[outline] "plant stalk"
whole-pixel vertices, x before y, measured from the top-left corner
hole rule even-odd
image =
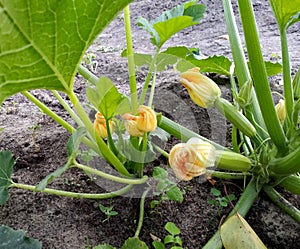
[[[282,57],[283,72],[284,92],[284,96],[286,112],[286,116],[289,124],[291,124],[292,121],[293,123],[293,104],[294,98],[293,89],[290,71],[290,61],[288,49],[288,44],[287,37],[286,28],[282,28],[280,32],[281,41]]]
[[[287,141],[284,133],[276,114],[274,105],[269,85],[268,78],[262,54],[260,42],[256,24],[252,5],[251,0],[238,0],[241,18],[244,31],[245,38],[249,60],[250,65],[252,73],[253,82],[260,107],[268,132],[273,142],[278,149],[285,152],[287,149]]]
[[[130,9],[128,4],[124,9],[124,20],[126,37],[127,51],[128,65],[128,69],[130,85],[130,93],[132,109],[132,113],[136,114],[138,107],[138,100],[136,84],[136,75],[134,57],[133,47],[132,40],[132,36],[130,18]]]
[[[142,226],[144,218],[144,209],[145,201],[148,191],[149,193],[150,188],[149,188],[144,191],[140,200],[140,209],[138,225],[135,233],[134,237],[138,238],[141,231]]]
[[[96,169],[85,165],[79,164],[81,163],[74,162],[74,164],[73,166],[82,170],[104,178],[109,180],[121,183],[132,185],[141,184],[145,183],[148,179],[147,175],[142,178],[132,179],[134,178],[124,178],[112,175]]]
[[[106,199],[114,197],[119,196],[129,191],[132,187],[132,185],[127,185],[127,186],[119,190],[108,193],[95,194],[85,193],[79,193],[54,189],[48,188],[46,188],[38,192],[57,195],[62,196],[74,198],[96,199]],[[37,192],[36,190],[36,186],[25,184],[13,183],[8,187],[10,188],[15,187],[13,188],[18,188],[28,190],[35,192]]]
[[[279,207],[293,218],[298,222],[300,223],[300,210],[295,207],[282,196],[272,187],[268,185],[265,185],[263,188],[264,191],[273,202]]]

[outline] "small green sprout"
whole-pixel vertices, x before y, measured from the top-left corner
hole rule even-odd
[[[183,201],[183,193],[177,185],[168,178],[168,172],[164,169],[160,167],[155,167],[153,173],[153,178],[157,181],[156,190],[154,193],[155,196],[159,196],[159,200],[152,200],[150,204],[150,207],[157,210],[162,201],[167,200],[171,200],[176,201],[180,203]]]
[[[105,206],[101,204],[99,204],[99,207],[102,213],[106,215],[106,219],[105,219],[101,222],[103,223],[110,220],[111,216],[119,215],[118,214],[118,212],[114,210],[113,211],[114,207],[111,202],[110,200],[110,203],[108,207]]]
[[[182,245],[182,241],[179,235],[180,233],[180,229],[172,222],[167,222],[165,226],[165,229],[169,234],[165,237],[163,242],[162,242],[158,240],[152,242],[153,247],[156,249],[165,249],[167,244],[169,244],[172,246],[169,248],[174,249],[183,249]]]
[[[216,205],[218,208],[218,214],[220,217],[220,212],[222,207],[227,207],[229,203],[235,199],[235,195],[234,194],[230,194],[226,196],[221,196],[221,191],[213,187],[212,189],[211,187],[211,193],[215,198],[211,200],[208,200],[208,203],[212,205]]]

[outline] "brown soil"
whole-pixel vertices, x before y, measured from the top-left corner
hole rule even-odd
[[[41,241],[44,249],[64,248],[65,249],[86,248],[102,243],[109,243],[119,248],[127,238],[134,235],[139,213],[139,198],[127,196],[101,201],[73,199],[15,189],[11,189],[9,201],[0,208],[0,224],[27,231],[28,235]],[[0,149],[11,149],[18,160],[14,169],[13,180],[21,183],[36,184],[48,174],[66,162],[66,151],[65,147],[69,134],[48,117],[43,114],[22,95],[18,94],[6,100],[0,110],[0,126],[6,128],[0,135]],[[185,192],[183,204],[169,201],[162,202],[156,213],[149,206],[154,197],[147,197],[145,207],[145,218],[140,237],[150,246],[152,241],[151,234],[161,238],[165,236],[164,225],[170,220],[180,228],[184,248],[201,248],[217,229],[223,216],[227,214],[231,208],[222,208],[219,216],[217,207],[208,204],[208,200],[213,199],[209,189],[213,186],[202,178],[196,178],[189,182],[179,182],[178,186]],[[178,74],[169,69],[158,74],[159,89],[154,103],[157,110],[161,110],[168,116],[202,135],[223,145],[230,146],[230,128],[222,118],[213,110],[208,111],[195,107],[178,82]],[[300,238],[300,225],[274,205],[262,194],[248,213],[247,220],[269,249],[283,248],[296,249]],[[198,47],[204,55],[223,55],[231,57],[228,40],[221,38],[226,32],[220,1],[206,1],[200,1],[207,6],[206,15],[199,25],[185,30],[171,39],[165,46],[184,45],[190,47]],[[117,19],[112,22],[91,47],[86,54],[95,53],[94,72],[97,76],[105,75],[111,78],[123,93],[128,93],[128,82],[126,60],[119,56],[125,46],[122,14]],[[154,49],[149,42],[149,35],[136,27],[136,17],[142,16],[148,19],[157,17],[162,11],[184,1],[161,1],[139,0],[131,4],[133,31],[133,40],[136,51],[152,53]],[[265,58],[273,60],[280,52],[280,43],[275,21],[267,1],[253,1],[260,30]],[[106,191],[108,187],[99,179],[92,181],[80,171],[73,169],[68,171],[60,178],[51,183],[51,187],[72,191],[97,193]],[[299,23],[289,31],[293,74],[300,65],[299,37],[296,32],[299,28]],[[32,91],[36,96],[63,117],[70,120],[63,108],[47,91]],[[216,187],[224,193],[224,185],[228,193],[233,193],[238,197],[241,193],[242,182],[235,183],[216,179]],[[99,209],[98,204],[110,205],[110,200],[118,214],[106,222],[102,222],[106,217]],[[76,79],[75,91],[84,102],[86,83],[79,75]],[[153,167],[159,165],[164,166],[167,162],[159,155],[154,162],[147,167],[147,173],[151,175]],[[226,80],[218,78],[225,97],[230,99],[229,86]],[[287,198],[300,209],[300,198],[284,193]],[[276,77],[271,79],[273,89],[281,91],[280,81]],[[138,82],[143,83],[145,76],[145,69],[138,71]],[[173,140],[164,145],[167,151],[176,141]]]

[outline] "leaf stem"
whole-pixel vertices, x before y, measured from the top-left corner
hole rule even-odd
[[[148,73],[146,78],[145,81],[140,98],[139,103],[139,105],[143,105],[144,104],[147,92],[151,79],[154,73],[155,68],[157,59],[160,49],[160,47],[157,47],[154,55],[152,59],[151,64],[150,64]]]
[[[64,120],[59,116],[55,113],[48,107],[29,92],[28,91],[24,91],[21,93],[38,107],[40,108],[42,112],[43,112],[49,116],[56,122],[65,128],[68,132],[73,133],[75,130],[69,123]]]
[[[290,71],[290,62],[288,48],[288,43],[287,39],[286,28],[282,28],[280,32],[281,41],[282,57],[283,72],[284,92],[285,106],[289,125],[293,120],[293,103],[294,97]]]
[[[83,65],[79,65],[78,69],[77,70],[80,75],[81,75],[87,80],[95,86],[98,81],[98,77],[92,73],[85,67]]]
[[[109,180],[121,183],[128,184],[141,184],[145,183],[148,179],[147,175],[142,178],[132,179],[134,178],[124,178],[112,175],[96,169],[85,165],[79,164],[81,163],[74,162],[74,164],[73,166],[82,170],[104,178]]]
[[[138,100],[136,82],[136,76],[135,65],[133,47],[132,40],[132,36],[130,18],[130,9],[128,4],[124,9],[124,20],[126,37],[127,51],[128,65],[128,69],[130,85],[130,92],[132,109],[132,113],[136,114],[138,107]]]
[[[298,222],[300,223],[300,210],[295,207],[275,190],[274,188],[268,185],[265,185],[263,188],[264,191],[273,202],[279,207],[293,218]]]
[[[287,151],[287,141],[285,135],[277,117],[269,85],[268,78],[262,54],[260,42],[256,24],[252,5],[251,0],[238,0],[240,12],[248,54],[250,66],[252,70],[252,74],[253,82],[264,121],[266,125],[269,134],[272,140],[276,147],[283,151]]]
[[[54,189],[48,188],[43,189],[45,190],[37,191],[40,192],[50,194],[74,198],[94,199],[105,199],[114,197],[119,196],[129,191],[132,187],[132,185],[127,185],[127,186],[119,190],[108,193],[95,194],[87,193],[79,193]],[[9,187],[10,188],[15,187],[13,188],[18,188],[28,190],[35,192],[37,192],[36,190],[36,186],[32,185],[16,183],[12,183]]]
[[[159,127],[175,137],[185,142],[187,142],[190,138],[195,137],[202,139],[204,141],[211,143],[216,149],[221,150],[229,150],[229,149],[210,140],[202,136],[173,121],[161,115],[162,116],[158,116],[158,125]]]
[[[148,191],[149,193],[150,188],[149,188],[144,191],[140,200],[140,209],[138,225],[134,236],[136,238],[138,238],[141,230],[144,218],[144,209],[145,201]]]

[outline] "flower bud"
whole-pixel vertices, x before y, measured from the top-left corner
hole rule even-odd
[[[131,136],[135,136],[142,137],[144,134],[144,132],[140,131],[137,127],[138,116],[135,116],[128,113],[122,115],[122,117],[125,121],[125,127],[128,132]]]
[[[180,143],[174,146],[171,150],[169,156],[169,163],[175,174],[178,178],[187,181],[191,180],[192,178],[200,175],[205,174],[207,167],[213,167],[215,163],[215,148],[209,143],[201,140],[197,138],[192,138],[186,143]]]
[[[181,74],[180,82],[188,91],[191,98],[194,102],[195,103],[201,107],[205,108],[209,108],[214,106],[215,100],[219,98],[221,94],[221,93],[220,89],[216,83],[209,78],[199,73],[199,68],[193,68]]]
[[[283,123],[284,120],[286,116],[285,101],[282,99],[280,99],[278,103],[275,107],[276,112],[279,120],[281,124],[282,123]]]
[[[295,76],[293,80],[293,84],[294,96],[295,100],[300,99],[300,67],[299,69]]]
[[[155,130],[157,126],[157,122],[156,115],[154,111],[154,110],[149,107],[142,105],[138,108],[139,115],[137,121],[137,129],[143,132],[150,132]]]
[[[99,135],[103,138],[107,138],[108,134],[107,131],[106,120],[103,115],[99,112],[97,112],[95,116],[94,126]],[[109,121],[109,127],[112,134],[113,131],[113,121]]]
[[[240,107],[243,108],[250,104],[251,103],[252,93],[252,86],[253,84],[251,80],[249,80],[242,86],[239,92],[237,99],[237,101]]]

